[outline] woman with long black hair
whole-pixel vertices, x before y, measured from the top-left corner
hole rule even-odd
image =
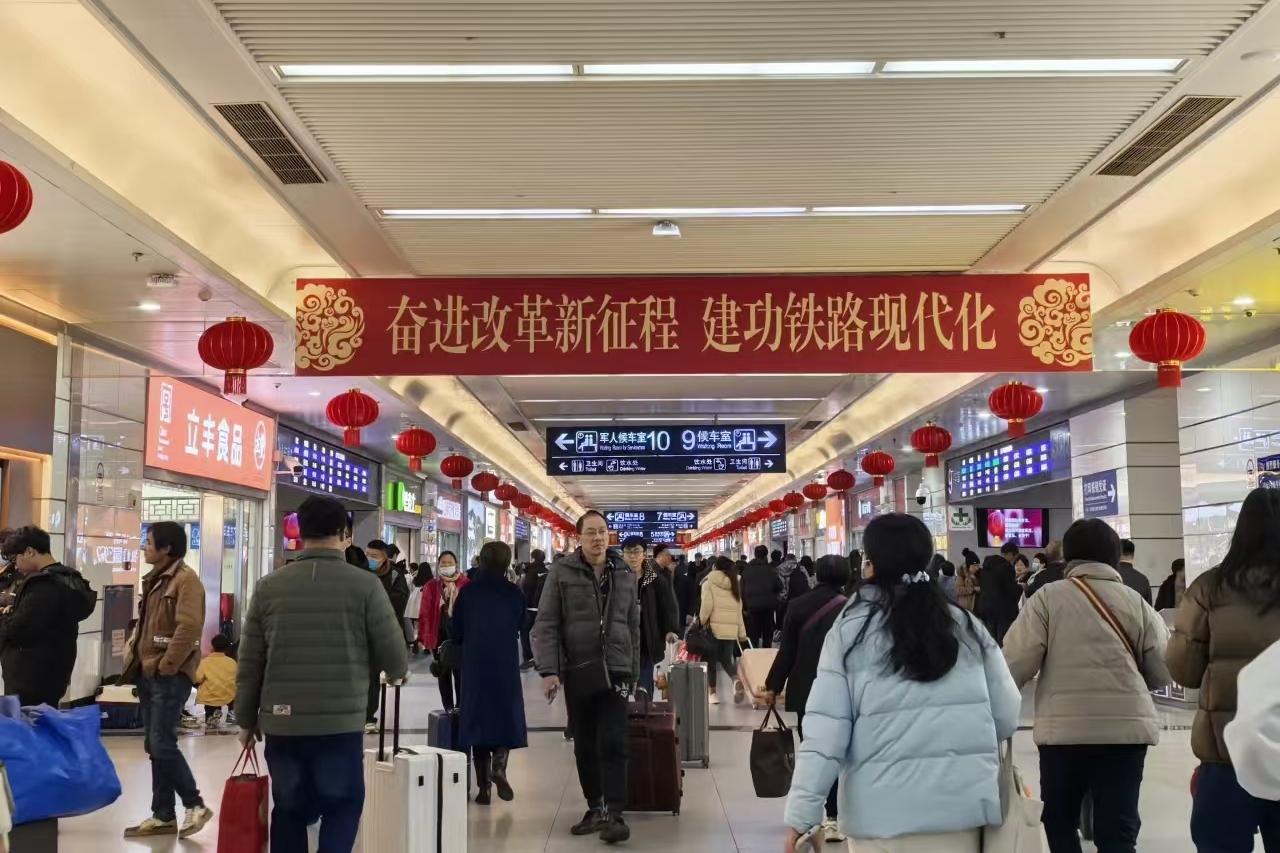
[[[1257,487],[1242,503],[1229,551],[1220,565],[1203,573],[1188,586],[1177,609],[1174,634],[1168,645],[1167,659],[1173,679],[1186,687],[1201,688],[1199,706],[1192,732],[1192,749],[1201,762],[1193,803],[1190,835],[1200,851],[1252,851],[1255,832],[1261,831],[1266,850],[1280,849],[1280,802],[1253,797],[1239,785],[1223,732],[1237,712],[1237,679],[1241,669],[1280,638],[1280,491]]]
[[[839,825],[855,852],[978,853],[982,826],[1001,823],[999,743],[1015,733],[1022,700],[999,649],[980,622],[947,599],[926,571],[934,551],[931,534],[919,518],[902,514],[876,516],[864,531],[864,581],[826,636],[804,718],[804,728],[785,816],[789,830],[786,851],[792,853],[800,835],[823,823],[825,804],[833,783],[839,780]]]
[[[739,567],[730,557],[722,556],[716,558],[713,569],[703,583],[699,621],[709,627],[717,642],[717,660],[734,685],[734,701],[741,702],[746,694],[743,685],[736,678],[735,656],[741,642],[746,642],[748,637],[744,620]],[[710,661],[708,676],[710,704],[719,704],[716,686],[715,661]]]

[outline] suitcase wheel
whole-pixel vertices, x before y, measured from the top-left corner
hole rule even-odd
[[[702,759],[702,767],[705,769],[709,768],[709,756],[707,756]]]

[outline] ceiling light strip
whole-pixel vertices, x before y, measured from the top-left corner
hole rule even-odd
[[[1030,205],[1023,203],[986,203],[975,204],[827,206],[729,207],[665,207],[643,208],[487,208],[465,209],[399,208],[379,209],[377,214],[385,220],[570,219],[599,218],[625,218],[649,220],[704,218],[782,218],[816,216],[874,217],[879,216],[960,216],[1015,215],[1025,213]]]

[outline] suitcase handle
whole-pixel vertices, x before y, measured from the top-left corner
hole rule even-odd
[[[388,723],[387,689],[389,682],[394,689],[395,718],[392,733],[393,742],[392,749],[392,757],[406,750],[402,750],[399,743],[401,715],[401,689],[404,680],[388,680],[385,672],[380,674],[381,690],[379,730],[378,763],[386,762],[385,749],[386,732]]]

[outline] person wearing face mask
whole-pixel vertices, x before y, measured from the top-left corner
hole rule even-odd
[[[622,543],[623,559],[636,576],[640,605],[640,667],[636,688],[645,690],[652,699],[654,691],[654,665],[665,657],[667,642],[678,639],[679,622],[677,605],[671,582],[663,572],[659,572],[652,561],[648,559],[646,543],[641,536],[629,536]]]
[[[409,597],[408,580],[403,572],[395,568],[393,560],[398,549],[381,540],[371,540],[365,550],[368,569],[376,574],[388,596],[398,623],[403,626],[405,612]],[[377,732],[377,713],[380,701],[380,672],[371,670],[368,696],[366,734],[373,734]]]
[[[418,618],[418,638],[424,647],[430,650],[438,663],[440,659],[440,646],[449,636],[449,623],[453,615],[458,594],[470,580],[460,572],[457,557],[452,551],[443,551],[437,560],[437,576],[424,586]],[[449,668],[439,668],[438,680],[442,703],[445,710],[452,710],[455,706],[456,697],[461,693],[461,674]]]

